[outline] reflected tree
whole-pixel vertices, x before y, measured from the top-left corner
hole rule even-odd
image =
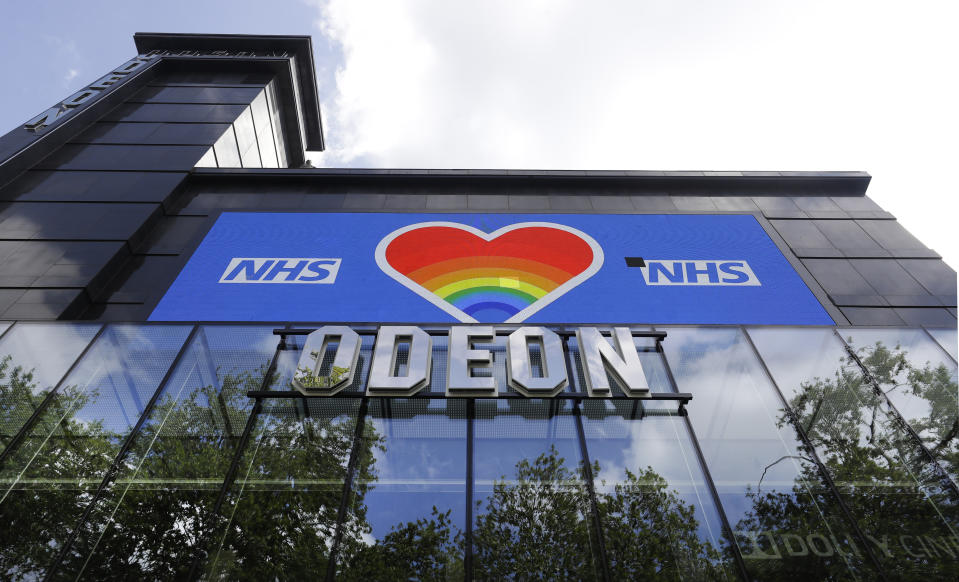
[[[5,579],[20,579],[42,576],[55,558],[74,527],[79,505],[90,499],[99,482],[96,477],[111,460],[120,435],[105,429],[102,422],[76,419],[75,412],[97,396],[95,392],[81,390],[74,386],[63,386],[36,421],[28,435],[15,450],[10,451],[0,471],[0,518],[4,525],[0,530],[0,572]],[[13,365],[8,355],[0,363],[0,387],[4,428],[20,429],[48,394],[49,390],[39,390],[32,372]]]
[[[515,477],[508,481],[505,476],[494,483],[492,492],[485,501],[476,502],[478,512],[473,530],[476,566],[475,578],[480,580],[534,579],[545,580],[585,580],[597,577],[591,553],[594,541],[590,539],[590,528],[587,518],[590,514],[588,494],[579,473],[566,466],[565,459],[552,447],[532,461],[524,459],[517,463]]]
[[[833,377],[805,380],[789,401],[792,415],[783,411],[778,424],[802,430],[809,442],[802,459],[817,454],[866,539],[852,534],[851,524],[844,523],[828,483],[811,460],[804,463],[791,491],[749,491],[752,508],[735,528],[749,567],[764,580],[839,579],[862,576],[872,568],[866,552],[872,552],[887,573],[901,580],[959,579],[959,543],[955,495],[946,476],[924,453],[896,416],[888,412],[886,401],[864,374],[853,356],[842,357]],[[879,345],[859,349],[857,355],[884,391],[896,386],[895,377],[907,377],[909,390],[925,399],[950,401],[954,411],[957,386],[945,368],[912,368],[904,351]],[[934,415],[923,421],[927,444],[954,441],[952,421]]]
[[[561,580],[598,579],[601,566],[594,563],[595,533],[590,525],[591,510],[582,467],[572,470],[553,447],[532,461],[522,460],[516,466],[515,479],[496,481],[491,496],[477,505],[482,511],[477,517],[473,532],[477,557],[475,577],[482,580],[519,579]],[[699,538],[693,507],[685,503],[650,466],[635,473],[629,471],[608,490],[596,492],[597,508],[601,521],[609,574],[613,580],[636,580],[654,577],[667,580],[691,579],[704,580],[726,578],[720,554],[710,543]],[[590,468],[605,489],[599,463]]]
[[[20,366],[14,364],[10,355],[6,355],[0,361],[0,452],[4,449],[37,407],[41,404],[49,392],[45,390],[40,391],[34,379],[32,370],[26,371]]]

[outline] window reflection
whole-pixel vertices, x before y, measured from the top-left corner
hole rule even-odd
[[[783,421],[786,417],[782,402],[741,331],[735,328],[677,328],[668,330],[668,340],[663,345],[679,390],[693,393],[694,398],[687,410],[728,519],[735,534],[748,571],[758,579],[785,579],[802,574],[814,579],[860,576],[873,565],[855,549],[862,542],[842,513],[839,503],[822,477],[814,460],[794,429]],[[793,513],[788,520],[777,521],[769,508],[788,504],[804,506],[809,511]],[[810,551],[810,544],[816,545],[817,552]]]
[[[43,575],[70,534],[117,454],[123,441],[155,392],[190,330],[188,326],[115,325],[108,328],[64,381],[22,443],[11,451],[0,471],[0,519],[5,525],[0,534],[0,571],[12,578],[29,578]]]
[[[723,546],[722,527],[682,418],[659,410],[646,412],[641,405],[627,412],[610,401],[586,401],[583,420],[586,445],[591,463],[610,576],[614,579],[643,579],[662,576],[668,579],[725,579],[733,575],[731,561],[719,553]]]
[[[957,347],[957,339],[959,339],[959,334],[955,328],[951,329],[927,329],[930,334],[951,357],[954,361],[959,360],[959,347]]]
[[[525,400],[477,400],[476,409],[474,456],[474,578],[478,580],[527,579],[596,579],[600,577],[600,567],[593,558],[595,541],[590,532],[590,513],[588,493],[582,475],[581,455],[570,401]]]
[[[956,365],[922,329],[861,329],[842,331],[843,336],[901,415],[920,436],[928,449],[938,458],[954,480],[959,480],[959,400]]]
[[[267,327],[208,326],[200,329],[165,386],[149,418],[144,423],[120,472],[86,521],[74,547],[61,568],[61,573],[98,579],[121,578],[182,579],[189,574],[193,556],[204,537],[213,529],[214,517],[210,515],[253,404],[245,392],[260,389],[278,340]]]
[[[19,323],[0,339],[0,452],[23,427],[87,345],[99,329],[100,324]]]
[[[416,580],[462,579],[464,569],[463,549],[465,524],[466,474],[466,402],[461,400],[373,398],[369,400],[350,504],[350,515],[344,525],[338,564],[338,580]]]
[[[237,580],[307,579],[323,577],[327,569],[355,431],[359,399],[269,399],[257,419],[253,432],[239,465],[239,473],[221,513],[224,522],[212,535],[214,543],[205,567],[207,578]]]
[[[950,483],[928,459],[862,374],[861,370],[850,358],[832,329],[799,329],[763,328],[749,331],[760,354],[786,398],[795,416],[794,421],[803,429],[819,458],[828,469],[843,499],[869,543],[858,551],[871,553],[893,578],[931,576],[940,579],[955,579],[959,573],[956,498]],[[812,511],[809,505],[785,501],[767,505],[766,515],[780,523],[791,522]],[[789,420],[785,415],[780,422],[786,424]],[[826,551],[825,544],[816,551]]]

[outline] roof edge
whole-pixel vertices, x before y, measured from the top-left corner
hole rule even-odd
[[[155,50],[184,50],[273,51],[280,50],[290,53],[295,57],[297,82],[297,87],[301,102],[296,105],[303,111],[307,142],[305,149],[312,151],[321,151],[325,149],[321,112],[316,81],[311,37],[307,35],[267,35],[168,33],[138,32],[134,34],[134,42],[137,50],[140,54]]]

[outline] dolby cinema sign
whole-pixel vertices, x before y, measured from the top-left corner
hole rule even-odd
[[[377,333],[366,389],[367,396],[411,396],[430,385],[433,349],[431,336],[419,327],[405,326],[381,326]],[[609,378],[613,377],[628,397],[649,398],[649,386],[630,328],[614,327],[610,338],[605,337],[597,327],[579,327],[575,333],[588,396],[593,397],[613,396]],[[506,376],[509,386],[526,397],[552,397],[565,389],[570,382],[563,342],[559,335],[544,326],[524,326],[510,333],[506,341]],[[310,396],[333,396],[353,383],[356,374],[361,347],[360,335],[348,326],[324,326],[307,336],[292,384],[302,394]],[[494,342],[495,330],[491,325],[452,326],[448,334],[446,397],[496,397],[501,389],[492,373],[493,352],[479,346]],[[535,350],[538,356],[536,366],[530,353]],[[402,350],[404,363],[398,366]]]

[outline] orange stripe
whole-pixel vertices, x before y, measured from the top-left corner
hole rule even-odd
[[[449,284],[469,279],[486,277],[509,278],[520,280],[540,288],[548,292],[558,287],[559,283],[533,273],[511,269],[485,267],[464,269],[443,274],[421,283],[422,286],[431,291],[435,291]]]
[[[472,269],[507,269],[535,275],[553,282],[553,288],[565,282],[571,278],[570,274],[553,266],[526,259],[496,256],[482,256],[478,257],[465,257],[441,261],[415,270],[410,273],[405,273],[411,280],[421,283],[457,271]]]

